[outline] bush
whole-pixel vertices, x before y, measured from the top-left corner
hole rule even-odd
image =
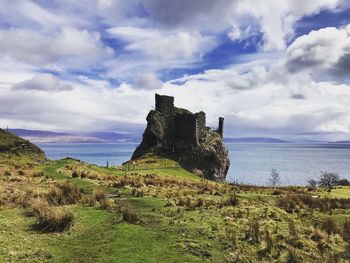
[[[73,225],[74,221],[74,217],[72,213],[66,212],[63,208],[50,206],[47,202],[41,199],[37,199],[32,202],[33,215],[37,218],[37,222],[34,226],[35,229],[41,232],[62,232],[67,230]]]
[[[339,179],[339,182],[338,180],[337,185],[342,186],[350,186],[350,181],[347,179]]]
[[[307,181],[308,185],[308,189],[313,190],[315,190],[317,187],[317,181],[314,179],[308,179]]]
[[[336,173],[326,172],[322,172],[320,176],[319,183],[320,186],[325,188],[329,190],[331,190],[334,186],[338,184],[339,180],[339,175]]]
[[[11,176],[11,172],[8,170],[7,169],[4,173],[5,176]]]
[[[277,187],[280,183],[280,176],[277,170],[276,169],[272,169],[271,172],[270,178],[269,179],[269,183],[273,188]]]

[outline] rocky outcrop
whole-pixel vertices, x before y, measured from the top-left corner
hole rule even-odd
[[[46,159],[44,152],[38,147],[37,146],[22,138],[8,131],[1,129],[0,130],[0,153],[13,154],[18,155],[22,155],[20,154],[26,155],[35,159],[42,160]]]
[[[199,112],[194,114],[187,110],[174,107],[174,97],[166,96],[155,94],[156,104],[155,110],[151,110],[147,117],[147,127],[143,135],[142,141],[133,154],[132,159],[136,159],[148,153],[159,155],[178,161],[181,166],[190,171],[211,180],[220,181],[225,180],[230,164],[228,153],[223,141],[223,118],[219,118],[219,128],[215,132],[206,126],[206,117],[204,112]]]

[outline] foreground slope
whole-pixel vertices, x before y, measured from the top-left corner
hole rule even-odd
[[[167,262],[347,262],[350,258],[350,187],[339,187],[329,192],[319,189],[311,191],[302,187],[290,187],[277,189],[220,183],[205,180],[185,170],[173,160],[153,155],[145,155],[122,166],[106,168],[87,164],[78,160],[66,159],[55,161],[46,160],[41,151],[31,144],[6,133],[1,138],[6,148],[0,156],[0,262]],[[18,143],[23,144],[23,148],[14,148]]]

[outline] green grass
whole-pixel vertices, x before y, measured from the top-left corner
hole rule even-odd
[[[0,214],[1,223],[0,248],[0,261],[5,262],[11,261],[32,262],[38,261],[61,262],[148,262],[203,262],[203,260],[190,254],[185,254],[181,247],[177,246],[175,241],[183,238],[180,234],[173,231],[167,231],[155,225],[134,225],[126,223],[115,223],[116,214],[87,207],[70,207],[76,217],[76,223],[68,233],[58,234],[41,234],[32,230],[31,226],[34,222],[33,218],[24,217],[22,210],[16,209],[1,211]],[[153,199],[150,204],[142,203],[140,210],[142,215],[146,215],[148,210],[153,207],[154,201]],[[134,202],[132,207],[137,208],[138,202]]]
[[[322,211],[301,206],[295,207],[292,212],[288,212],[277,206],[277,200],[289,193],[296,195],[305,194],[336,198],[349,198],[350,187],[338,187],[328,193],[320,189],[316,192],[308,192],[304,187],[274,189],[263,187],[235,186],[226,184],[201,181],[198,177],[175,165],[172,160],[148,156],[136,164],[135,170],[123,171],[126,167],[112,168],[108,169],[68,159],[48,162],[33,169],[43,171],[50,179],[40,178],[28,179],[24,176],[22,181],[12,182],[10,177],[0,176],[0,180],[15,189],[24,189],[40,185],[47,188],[58,181],[67,181],[84,189],[89,189],[88,194],[94,189],[102,189],[113,196],[114,203],[110,210],[101,210],[96,206],[69,205],[64,207],[74,214],[75,222],[68,232],[58,233],[38,233],[31,228],[35,222],[35,218],[25,216],[23,208],[10,209],[0,206],[0,236],[0,262],[166,262],[233,262],[235,258],[239,262],[287,262],[288,247],[293,247],[303,262],[325,262],[329,252],[341,256],[345,248],[345,241],[340,237],[341,232],[335,235],[325,236],[321,241],[315,241],[310,238],[317,223],[320,227],[327,218],[332,218],[339,228],[344,220],[350,217],[350,209],[334,209],[330,211]],[[100,175],[96,179],[76,177],[71,177],[74,169]],[[132,224],[122,221],[125,208],[137,215],[138,221]],[[259,233],[259,242],[253,243],[249,227],[258,221]],[[266,252],[265,229],[272,235],[274,248],[270,252]],[[142,184],[137,186],[133,185],[133,180],[137,182],[138,176],[158,181],[162,186],[153,185],[141,180]],[[235,193],[239,204],[231,205],[219,205],[226,199]],[[128,174],[126,184],[115,186],[111,177],[116,176],[119,181],[126,179],[119,176]],[[296,234],[291,232],[291,221],[295,228]],[[319,248],[326,247],[322,255]],[[202,205],[194,206],[199,200]],[[168,181],[169,177],[179,179]],[[145,177],[146,173],[153,175]]]
[[[81,188],[88,190],[90,190],[93,188],[91,183],[79,178],[73,178],[70,176],[65,175],[57,171],[59,169],[72,162],[72,160],[68,159],[62,159],[64,160],[53,161],[51,164],[43,166],[40,170],[50,178],[54,179],[55,180],[65,180],[76,185]]]
[[[333,189],[332,189],[330,193],[323,193],[326,197],[327,195],[332,198],[350,198],[350,186],[338,186]]]

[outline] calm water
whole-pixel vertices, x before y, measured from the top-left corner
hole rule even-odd
[[[350,144],[267,144],[261,143],[257,144],[251,143],[226,143],[228,148],[231,161],[230,169],[227,178],[228,181],[237,181],[241,183],[257,184],[261,185],[266,184],[272,168],[277,169],[281,177],[281,183],[285,185],[298,185],[305,184],[307,179],[312,177],[317,178],[321,171],[328,171],[337,172],[341,177],[350,179]],[[80,159],[87,162],[105,166],[107,161],[112,165],[120,164],[130,158],[137,144],[132,143],[47,143],[45,144],[38,144],[45,152],[50,159],[60,159],[66,157],[71,157]]]

